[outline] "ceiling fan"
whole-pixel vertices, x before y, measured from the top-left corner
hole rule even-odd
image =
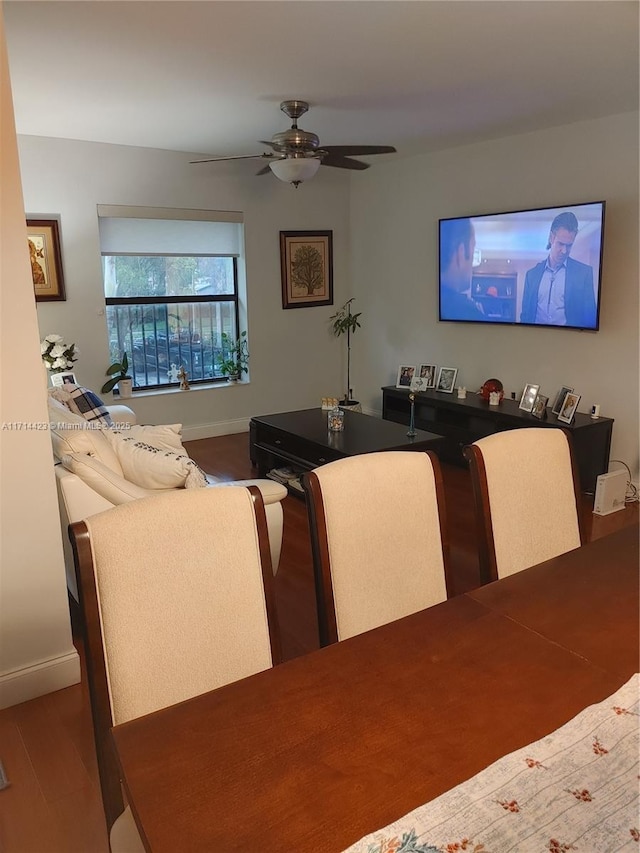
[[[292,127],[284,132],[276,133],[270,141],[260,140],[261,144],[270,146],[272,153],[218,157],[192,161],[192,163],[203,163],[241,159],[266,159],[271,161],[258,171],[257,175],[266,174],[270,171],[282,181],[291,183],[296,187],[303,181],[313,177],[321,165],[354,170],[364,170],[369,168],[369,164],[353,159],[352,155],[368,155],[386,153],[393,153],[397,150],[392,146],[352,145],[320,146],[320,141],[317,135],[299,128],[296,121],[309,110],[309,104],[301,100],[284,100],[279,107],[292,121]]]

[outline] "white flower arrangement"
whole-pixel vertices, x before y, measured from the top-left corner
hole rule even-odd
[[[78,356],[79,351],[75,344],[67,345],[63,340],[61,336],[54,334],[50,334],[45,337],[41,343],[41,355],[46,368],[53,373],[63,372],[71,369]]]

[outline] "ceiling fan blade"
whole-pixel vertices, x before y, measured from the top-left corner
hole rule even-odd
[[[257,173],[256,171],[256,176],[267,174],[271,172],[270,166],[271,165],[267,164],[261,168]]]
[[[357,160],[333,154],[331,154],[322,157],[321,161],[322,165],[345,169],[358,170],[364,170],[369,168],[370,165]]]
[[[243,155],[227,156],[203,159],[194,161],[190,161],[190,164],[206,163],[232,160],[247,159],[255,159],[270,158],[275,156],[266,152],[261,154],[249,155]]]
[[[323,145],[321,149],[327,151],[331,154],[335,154],[340,156],[361,155],[369,155],[387,153],[396,153],[396,148],[392,146],[366,146],[350,145],[325,146]]]

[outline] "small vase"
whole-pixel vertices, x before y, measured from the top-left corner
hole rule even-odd
[[[119,396],[123,399],[132,398],[132,379],[120,379],[117,384],[118,384]]]

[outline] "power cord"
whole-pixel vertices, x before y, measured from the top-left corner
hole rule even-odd
[[[631,472],[629,466],[623,461],[613,459],[615,460],[610,460],[610,464],[615,463],[623,465],[626,469],[628,473],[627,489],[625,497],[625,503],[628,504],[636,502],[639,500],[639,496],[638,489],[632,482]]]

